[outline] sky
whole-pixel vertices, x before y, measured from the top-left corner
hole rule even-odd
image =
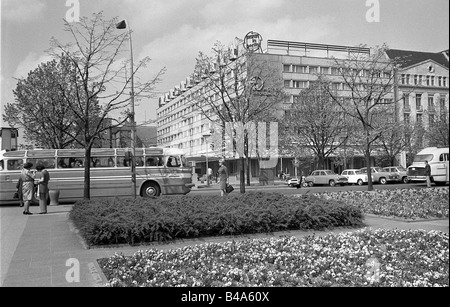
[[[267,45],[267,40],[283,40],[313,43],[353,46],[364,44],[371,47],[387,44],[390,48],[431,52],[439,52],[449,48],[449,0],[1,0],[1,63],[0,67],[1,83],[1,111],[3,115],[5,103],[14,102],[13,90],[17,84],[17,78],[25,78],[29,71],[36,69],[40,63],[51,60],[46,51],[50,46],[50,39],[54,37],[63,42],[69,42],[67,35],[63,30],[63,18],[75,22],[80,17],[102,12],[107,19],[126,19],[133,32],[133,54],[136,61],[148,56],[152,60],[140,77],[150,80],[163,68],[167,70],[155,90],[156,98],[139,102],[135,107],[137,123],[156,119],[157,98],[177,86],[193,72],[196,57],[200,51],[209,53],[216,40],[228,46],[236,37],[243,38],[250,30],[259,33],[263,39],[263,50]],[[1,117],[0,122],[1,127],[9,126]]]

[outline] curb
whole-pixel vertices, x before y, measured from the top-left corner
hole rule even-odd
[[[443,221],[449,221],[449,218],[432,218],[428,219],[424,218],[411,219],[398,217],[390,216],[375,215],[375,214],[364,213],[365,216],[368,216],[374,218],[378,218],[392,221],[408,223],[417,223],[424,222]]]

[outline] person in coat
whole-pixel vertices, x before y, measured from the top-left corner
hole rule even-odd
[[[220,167],[219,167],[218,171],[219,179],[219,187],[221,191],[221,196],[224,196],[226,193],[226,189],[228,181],[228,170],[226,166],[225,165],[225,160],[223,159],[222,158],[219,162]]]

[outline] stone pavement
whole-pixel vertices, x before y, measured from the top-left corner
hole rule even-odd
[[[289,236],[301,237],[313,234],[322,235],[331,232],[294,231],[238,236],[211,237],[188,240],[180,240],[174,243],[166,244],[153,244],[135,247],[124,246],[111,248],[101,248],[87,249],[77,232],[72,226],[67,217],[73,205],[61,205],[57,206],[49,206],[47,215],[35,214],[31,216],[22,215],[22,208],[16,207],[0,207],[1,217],[1,228],[2,234],[0,243],[1,259],[0,286],[5,287],[99,287],[105,284],[106,280],[97,263],[97,259],[109,257],[118,252],[128,256],[139,250],[150,248],[169,249],[182,247],[188,245],[212,242],[222,242],[230,240],[244,240],[254,238]],[[375,229],[384,228],[436,230],[449,233],[449,219],[443,220],[408,222],[367,215],[365,219],[366,226]],[[356,229],[344,229],[333,229],[332,233],[356,231]],[[38,206],[31,206],[31,212],[38,212]]]

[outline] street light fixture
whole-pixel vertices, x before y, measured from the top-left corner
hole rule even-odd
[[[131,30],[126,20],[123,20],[116,25],[116,29],[128,29],[128,33],[130,42],[131,66],[131,102],[130,113],[131,135],[131,142],[132,148],[131,163],[132,183],[132,187],[133,191],[132,192],[133,198],[136,198],[136,177],[135,164],[136,130],[135,117],[134,104],[135,106],[134,99],[134,77],[133,52]]]

